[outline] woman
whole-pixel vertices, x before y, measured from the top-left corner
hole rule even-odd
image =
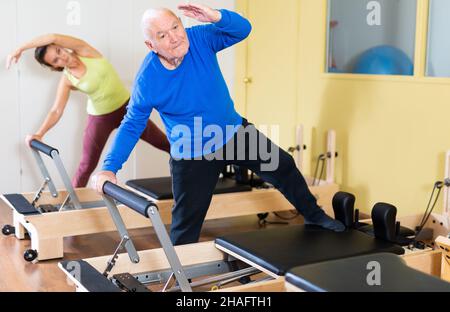
[[[58,88],[55,102],[42,125],[36,133],[25,138],[28,146],[33,139],[42,140],[44,136],[61,118],[69,98],[71,90],[79,90],[89,97],[87,106],[88,118],[83,139],[83,149],[82,158],[76,173],[72,180],[73,187],[86,187],[91,174],[97,165],[103,149],[111,132],[119,126],[126,112],[126,107],[130,98],[130,94],[113,67],[97,50],[82,40],[68,36],[56,34],[51,34],[39,37],[20,47],[7,58],[7,69],[13,62],[17,63],[24,51],[35,48],[35,58],[40,64],[49,68],[54,71],[63,72]],[[149,120],[141,138],[157,148],[170,153],[170,145],[165,135],[154,123]]]

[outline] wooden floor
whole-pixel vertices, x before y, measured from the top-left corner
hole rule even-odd
[[[67,282],[65,276],[56,265],[60,260],[40,262],[36,264],[26,262],[23,258],[24,251],[30,247],[30,240],[19,241],[14,236],[6,237],[0,234],[0,291],[27,292],[35,291],[58,292],[75,291],[74,287]],[[87,258],[112,254],[120,241],[117,232],[74,237],[64,239],[64,260],[70,260]],[[246,217],[208,221],[203,228],[200,241],[207,241],[212,240],[216,237],[230,233],[243,232],[260,228],[257,216]],[[160,247],[151,228],[147,229],[131,231],[130,233],[138,251]],[[0,201],[0,228],[7,224],[12,224],[12,215],[11,211],[4,202]],[[289,223],[294,224],[302,223],[302,218],[298,217]],[[281,221],[271,214],[268,220],[273,221]],[[288,212],[282,214],[288,217],[293,216]],[[282,226],[270,224],[266,227]]]

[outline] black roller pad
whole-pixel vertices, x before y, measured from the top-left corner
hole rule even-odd
[[[166,200],[173,199],[172,186],[172,177],[164,177],[162,178],[143,179],[137,180],[133,180],[126,182],[126,185],[140,192],[157,200]],[[227,178],[220,178],[215,188],[214,195],[232,193],[247,192],[252,190],[251,186],[238,184],[235,180]]]
[[[312,225],[297,225],[254,231],[255,232],[232,234],[216,239],[216,244],[262,267],[279,276],[284,276],[287,271],[295,267],[320,262],[369,254],[384,252],[400,255],[404,253],[404,249],[397,245],[384,241],[376,239],[358,231],[350,230],[341,233],[337,233]]]
[[[298,267],[293,269],[286,274],[286,281],[302,290],[312,292],[450,292],[450,283],[437,278],[415,270],[407,266],[405,262],[399,257],[388,253],[382,253],[319,263]],[[372,265],[368,270],[368,264],[374,261],[379,264],[380,277],[379,281],[369,275],[373,269]]]
[[[4,195],[4,197],[14,208],[17,212],[23,215],[37,215],[41,214],[34,206],[30,204],[26,198],[22,195],[18,194],[6,194],[8,195]]]

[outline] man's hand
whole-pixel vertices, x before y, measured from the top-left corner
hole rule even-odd
[[[35,140],[43,142],[42,141],[43,136],[35,134],[33,135],[27,135],[25,139],[25,142],[27,146],[31,147],[31,141]]]
[[[6,62],[6,69],[9,70],[12,64],[12,63],[17,64],[17,63],[20,58],[22,54],[22,51],[19,49],[12,53],[13,54],[8,55]]]
[[[96,190],[100,195],[104,195],[103,188],[103,187],[106,182],[110,182],[116,184],[117,184],[117,180],[116,176],[113,172],[109,171],[102,171],[97,173],[91,178],[92,188]]]
[[[195,19],[198,21],[206,23],[217,23],[222,19],[222,15],[220,11],[212,9],[206,6],[195,4],[184,4],[178,6],[178,9],[182,11],[185,16]]]

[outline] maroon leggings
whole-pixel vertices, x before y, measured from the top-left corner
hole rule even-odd
[[[98,116],[89,115],[83,139],[83,149],[82,158],[75,175],[72,180],[73,187],[78,188],[85,187],[88,183],[90,176],[97,166],[103,149],[109,137],[113,130],[119,127],[126,113],[126,107],[128,102],[119,109],[109,114]],[[149,120],[143,134],[142,133],[141,139],[147,142],[160,150],[170,153],[170,145],[165,134],[150,120]]]

